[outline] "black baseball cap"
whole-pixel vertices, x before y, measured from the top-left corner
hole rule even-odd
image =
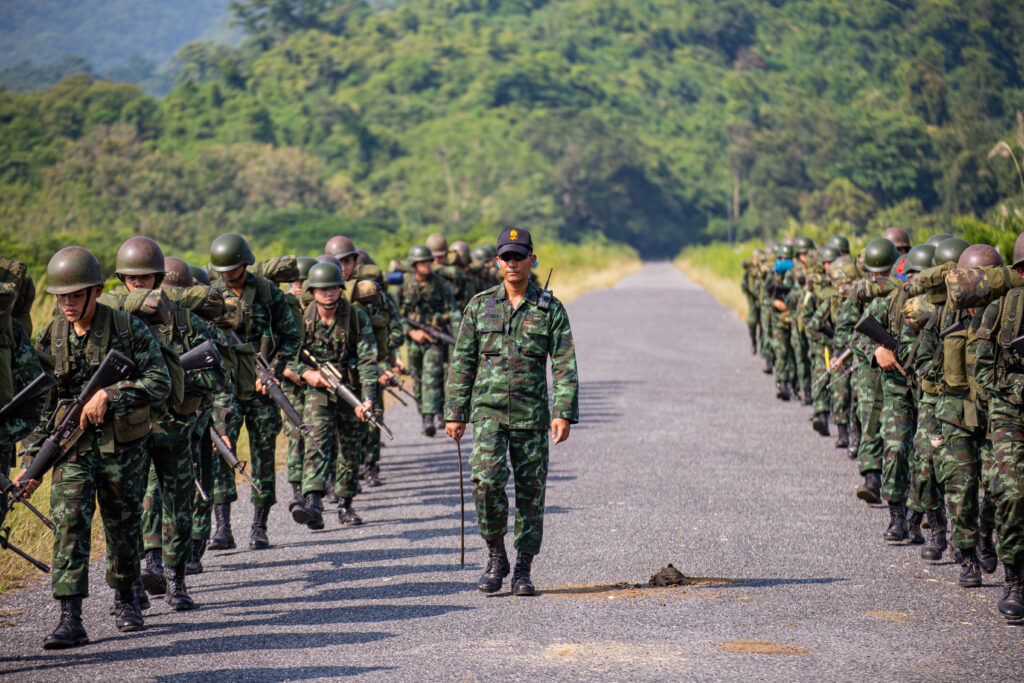
[[[513,251],[522,255],[529,255],[532,251],[533,247],[531,233],[527,230],[514,227],[510,227],[502,231],[497,240],[497,252],[499,256],[503,253]]]

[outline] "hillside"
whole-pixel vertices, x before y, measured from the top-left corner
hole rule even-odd
[[[324,231],[348,231],[393,249],[432,230],[480,236],[509,221],[528,226],[547,238],[576,242],[597,234],[636,246],[645,256],[673,256],[682,245],[725,236],[729,211],[737,237],[771,236],[796,221],[835,225],[855,235],[896,222],[915,229],[951,225],[956,215],[990,218],[1000,201],[1020,202],[1021,185],[1011,160],[986,156],[998,139],[1014,140],[1016,110],[1024,108],[1024,60],[1018,47],[1024,19],[1018,1],[746,0],[410,0],[390,8],[338,0],[242,0],[233,7],[249,38],[241,48],[192,43],[177,54],[179,87],[157,101],[130,87],[72,78],[44,93],[0,95],[0,246],[37,260],[64,239],[90,240],[109,252],[123,236],[141,231],[182,250],[201,249],[219,232],[232,228],[294,250],[313,249]]]

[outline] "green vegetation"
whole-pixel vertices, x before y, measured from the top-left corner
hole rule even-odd
[[[1024,19],[1016,0],[935,1],[743,0],[412,0],[374,5],[354,0],[235,0],[231,13],[249,38],[238,48],[199,41],[180,48],[175,58],[177,87],[158,101],[130,87],[73,76],[44,92],[0,94],[0,246],[39,264],[55,245],[86,241],[109,260],[118,241],[135,232],[151,235],[179,253],[201,253],[214,235],[230,228],[251,235],[259,246],[315,251],[326,232],[349,232],[379,256],[395,254],[434,229],[482,242],[500,225],[514,222],[532,228],[542,240],[582,244],[595,234],[634,246],[645,257],[674,255],[682,246],[726,237],[728,206],[737,238],[771,238],[797,221],[858,236],[895,223],[922,230],[950,228],[961,214],[989,223],[1021,202],[1022,184],[1012,155],[987,153],[1016,129],[1015,111],[1024,108],[1024,63],[1018,45]]]

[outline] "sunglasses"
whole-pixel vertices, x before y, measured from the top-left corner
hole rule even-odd
[[[517,262],[525,260],[528,256],[517,252],[509,251],[498,255],[498,258],[506,262]]]

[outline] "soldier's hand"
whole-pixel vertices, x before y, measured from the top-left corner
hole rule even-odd
[[[83,430],[90,424],[97,425],[102,424],[110,402],[110,398],[105,390],[99,389],[89,400],[83,408],[80,420],[80,426]]]
[[[399,356],[395,361],[393,370],[397,373],[395,374],[400,374],[405,371],[406,367],[402,359]]]
[[[305,383],[302,378],[292,370],[289,368],[285,368],[282,374],[287,379],[297,385],[301,385]]]
[[[429,343],[433,343],[434,339],[429,334],[422,330],[414,329],[409,331],[410,338],[417,342],[422,344]]]
[[[894,353],[886,347],[880,346],[875,349],[874,356],[879,367],[887,371],[897,371],[906,377],[906,373],[898,361]]]
[[[310,369],[303,372],[302,378],[306,383],[315,388],[326,388],[327,384],[323,379],[319,371]]]
[[[466,424],[465,422],[450,421],[446,421],[445,427],[445,431],[447,435],[457,441],[460,441],[465,432]]]
[[[390,385],[390,384],[395,377],[395,375],[392,371],[388,370],[383,370],[378,380],[381,385],[386,386]]]
[[[371,412],[373,408],[373,402],[369,400],[365,400],[361,405],[354,407],[354,414],[363,422],[367,422],[367,417]]]
[[[789,310],[788,306],[786,305],[784,301],[777,299],[773,300],[773,306],[777,311],[781,312],[785,312]]]
[[[554,444],[558,444],[566,440],[569,436],[571,427],[569,421],[563,418],[557,418],[551,421],[551,431]]]
[[[23,490],[23,495],[27,498],[40,486],[41,482],[37,480],[33,479],[25,482]],[[22,469],[14,479],[13,483],[20,486],[23,485],[21,481],[27,470]]]

